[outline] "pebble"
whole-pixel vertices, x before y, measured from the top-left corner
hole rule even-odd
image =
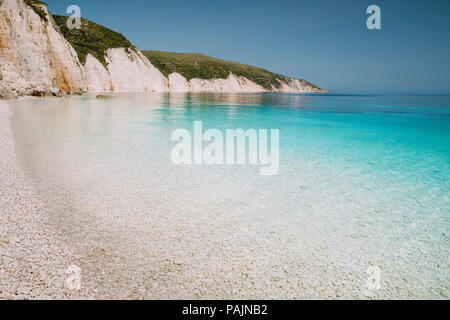
[[[372,236],[356,230],[339,235],[327,235],[310,222],[308,217],[284,216],[280,211],[266,217],[247,214],[251,206],[244,207],[241,202],[235,206],[232,197],[208,214],[206,210],[214,193],[205,192],[204,198],[181,204],[167,194],[165,201],[152,196],[165,190],[163,185],[142,185],[142,190],[133,190],[133,185],[114,185],[100,191],[102,196],[97,198],[96,181],[87,190],[76,190],[77,196],[82,197],[84,207],[66,195],[62,205],[59,199],[42,199],[16,161],[11,127],[4,106],[0,105],[0,248],[2,263],[0,274],[0,299],[129,299],[133,298],[156,299],[210,298],[215,299],[311,299],[406,298],[448,297],[445,290],[428,291],[413,283],[403,281],[403,274],[416,271],[416,265],[404,272],[400,270],[409,260],[397,266],[388,259],[393,256],[368,255],[377,251],[365,238]],[[360,289],[365,286],[367,263],[382,266],[383,288],[375,292]],[[67,268],[74,264],[82,269],[81,290],[67,289]],[[124,190],[135,193],[137,201],[130,203],[120,196]],[[89,179],[89,175],[81,170],[70,179]],[[337,248],[333,242],[336,239],[343,239]],[[155,178],[164,173],[155,172]]]

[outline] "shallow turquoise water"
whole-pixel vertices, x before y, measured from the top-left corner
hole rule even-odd
[[[279,232],[292,235],[312,252],[314,259],[322,259],[314,248],[327,247],[327,260],[339,267],[353,260],[363,282],[365,267],[374,262],[384,270],[386,279],[384,297],[444,297],[449,291],[450,187],[450,96],[339,95],[221,94],[152,94],[148,95],[117,95],[107,101],[84,96],[64,99],[21,100],[13,104],[14,110],[13,120],[18,152],[24,165],[44,192],[50,192],[55,200],[70,197],[74,202],[87,203],[78,210],[93,212],[104,210],[92,204],[106,198],[103,208],[124,208],[131,203],[145,202],[149,210],[161,210],[169,214],[179,210],[187,215],[235,217],[238,224],[245,225],[249,220],[239,220],[239,215],[281,224]],[[204,128],[233,129],[263,128],[280,130],[280,170],[276,176],[262,177],[256,166],[176,166],[171,162],[170,153],[174,143],[170,141],[170,135],[177,127],[192,130],[194,121],[203,121]],[[113,199],[119,195],[126,202],[123,207]]]

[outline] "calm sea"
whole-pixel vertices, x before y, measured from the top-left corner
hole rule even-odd
[[[66,98],[20,100],[11,104],[16,147],[21,163],[53,209],[55,224],[73,234],[74,245],[81,249],[110,243],[118,256],[128,257],[132,247],[151,265],[176,256],[189,266],[178,273],[218,282],[207,292],[199,293],[200,297],[246,298],[245,294],[235,288],[243,284],[254,298],[339,297],[447,297],[450,284],[450,96],[360,95],[216,94],[123,94],[100,100],[90,96]],[[256,165],[174,165],[171,160],[171,134],[177,127],[192,130],[194,121],[203,121],[204,128],[231,129],[280,129],[280,163],[278,175],[261,176]],[[368,266],[375,266],[381,270],[381,289],[367,288]],[[252,287],[251,278],[242,276],[244,265],[259,279],[267,279],[266,288]],[[121,268],[137,273],[140,269],[130,262]],[[177,297],[192,297],[189,290],[180,288]],[[165,297],[165,291],[147,289],[156,297]],[[179,276],[170,273],[165,281],[176,283]],[[119,277],[120,272],[110,265],[109,272]],[[277,284],[277,277],[283,280],[282,290]]]

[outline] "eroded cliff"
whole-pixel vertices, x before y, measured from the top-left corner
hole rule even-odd
[[[24,95],[34,95],[43,96],[79,92],[203,92],[321,92],[320,88],[304,80],[290,78],[255,67],[217,59],[198,54],[178,54],[144,50],[144,54],[135,47],[121,34],[82,18],[80,29],[68,29],[66,16],[53,16],[47,9],[45,4],[37,0],[0,0],[0,98],[8,98]]]

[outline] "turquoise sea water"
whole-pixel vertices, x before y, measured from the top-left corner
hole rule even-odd
[[[105,225],[125,225],[133,229],[135,237],[144,239],[149,231],[164,224],[153,222],[168,216],[164,226],[176,219],[182,225],[203,230],[184,245],[184,252],[194,252],[214,239],[219,239],[222,247],[237,251],[252,247],[255,243],[235,242],[233,230],[240,230],[239,236],[254,241],[266,241],[266,248],[275,248],[255,254],[254,260],[288,259],[286,265],[292,266],[299,259],[306,259],[314,268],[302,270],[306,282],[305,297],[315,297],[307,291],[319,280],[321,287],[332,287],[330,297],[372,296],[365,287],[367,266],[374,265],[381,267],[383,284],[374,297],[448,297],[450,282],[450,96],[363,95],[217,94],[155,94],[144,95],[118,94],[105,101],[86,96],[63,99],[29,99],[13,103],[13,125],[19,157],[38,188],[54,205],[62,222],[69,219],[74,227],[80,221],[103,221]],[[276,176],[260,176],[258,166],[244,165],[238,166],[174,165],[171,161],[171,134],[177,127],[192,130],[194,121],[202,120],[204,128],[231,129],[280,129],[280,169]],[[239,264],[229,255],[220,257],[224,263]],[[205,255],[203,262],[206,267],[213,261]],[[290,297],[283,294],[273,293],[273,297]],[[217,272],[213,277],[220,278],[223,273]],[[220,235],[213,235],[213,230],[220,230]]]

